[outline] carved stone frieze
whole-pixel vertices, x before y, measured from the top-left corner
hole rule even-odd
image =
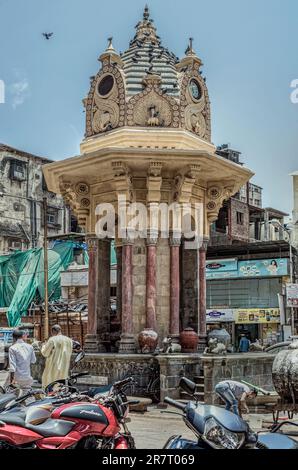
[[[201,138],[210,141],[211,139],[211,128],[210,105],[208,91],[205,82],[197,68],[189,65],[185,72],[181,73],[180,84],[181,89],[180,102],[180,126],[185,128],[190,131],[193,132]],[[201,95],[196,99],[190,94],[190,84],[191,80],[195,80],[200,88]]]
[[[125,125],[125,87],[122,72],[117,65],[110,65],[108,61],[103,61],[103,67],[97,75],[93,78],[88,96],[84,101],[86,109],[86,135],[87,137]],[[105,80],[110,80],[110,84],[111,90],[105,94],[105,90],[101,95],[99,85]]]

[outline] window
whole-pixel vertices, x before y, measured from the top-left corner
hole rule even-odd
[[[10,178],[14,180],[23,181],[26,179],[26,163],[21,161],[16,160],[12,160],[11,162],[10,169]]]
[[[239,225],[243,225],[244,223],[244,213],[240,212],[237,211],[236,214],[237,224]]]
[[[53,212],[48,212],[47,215],[47,223],[51,225],[55,225],[57,222],[57,213]]]

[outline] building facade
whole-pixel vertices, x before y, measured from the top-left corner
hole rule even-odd
[[[100,218],[96,207],[103,202],[113,206],[117,222],[125,225],[125,234],[119,233],[116,226],[115,241],[117,253],[117,313],[121,319],[121,335],[119,353],[136,352],[138,335],[145,328],[158,333],[160,345],[164,336],[171,335],[176,341],[182,328],[193,326],[198,333],[200,347],[204,349],[206,342],[206,286],[205,269],[206,247],[210,232],[210,224],[217,219],[220,206],[251,178],[252,172],[216,154],[216,148],[211,142],[210,105],[207,86],[201,70],[202,62],[195,52],[191,39],[183,57],[179,59],[163,45],[146,6],[142,19],[137,23],[135,35],[125,53],[117,54],[110,40],[106,51],[100,56],[101,68],[91,80],[90,92],[84,101],[86,110],[86,133],[81,145],[81,155],[44,166],[44,173],[49,189],[61,193],[70,204],[87,234],[89,250],[89,304],[88,333],[85,347],[91,351],[110,351],[111,326],[109,318],[110,246],[114,234],[107,234],[105,240],[96,236],[96,228]],[[131,237],[128,229],[133,216],[128,214],[124,224],[123,213],[131,203],[142,204],[148,221],[149,208],[161,204],[188,204],[193,212],[199,204],[202,216],[200,228],[203,241],[195,250],[188,250],[172,219],[169,224],[169,237],[161,237],[161,224],[159,215],[150,220],[150,230],[136,239]],[[119,207],[119,199],[126,202]]]
[[[65,204],[61,196],[47,190],[42,170],[43,165],[51,160],[12,148],[6,145],[0,144],[0,254],[8,253],[14,250],[22,250],[42,246],[44,229],[43,198],[47,197],[47,223],[49,235],[57,235],[70,231],[70,210]]]
[[[293,209],[292,218],[293,228],[292,237],[292,241],[295,247],[298,248],[298,171],[293,173],[292,172],[293,193]]]
[[[288,214],[279,210],[272,208],[263,208],[262,199],[263,188],[249,181],[231,198],[225,202],[219,212],[218,219],[212,224],[209,245],[214,246],[228,245],[266,241],[276,241],[284,239],[284,231],[270,223],[277,220],[282,226]],[[217,148],[217,154],[241,166],[244,165],[240,160],[240,152],[231,148],[227,145],[223,145]]]

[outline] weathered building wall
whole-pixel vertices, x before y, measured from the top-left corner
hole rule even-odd
[[[18,153],[7,150],[1,150],[0,146],[0,253],[8,252],[11,249],[25,249],[42,245],[43,233],[43,210],[42,205],[44,196],[47,196],[48,206],[48,234],[53,235],[63,233],[69,231],[70,223],[70,212],[66,207],[62,197],[47,191],[43,181],[42,166],[47,160],[22,152]]]
[[[230,233],[231,238],[234,239],[246,241],[249,242],[249,209],[246,203],[244,203],[234,198],[231,198],[230,203],[230,216],[231,220]],[[242,223],[239,223],[238,214],[242,214]]]

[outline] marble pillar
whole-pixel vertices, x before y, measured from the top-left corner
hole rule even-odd
[[[180,320],[179,316],[180,312],[180,251],[181,239],[177,237],[178,238],[171,237],[170,240],[170,317],[169,334],[174,341],[174,342],[178,342],[179,338],[180,328]]]
[[[116,248],[117,268],[117,297],[116,301],[117,315],[117,322],[121,323],[122,313],[122,246],[117,246]]]
[[[205,238],[198,250],[198,289],[199,293],[198,300],[198,310],[199,308],[198,317],[198,328],[199,342],[198,349],[200,352],[204,351],[207,342],[206,323],[206,254],[208,242]]]
[[[110,343],[109,338],[110,310],[110,240],[103,240],[99,239],[94,235],[87,237],[87,242],[89,258],[88,278],[88,315],[87,334],[85,340],[85,347],[86,352],[108,352]]]
[[[147,252],[146,275],[146,328],[149,328],[157,332],[156,306],[157,294],[156,278],[157,246],[157,238],[147,238]]]
[[[119,347],[119,353],[125,354],[130,353],[134,353],[136,350],[135,341],[133,331],[133,315],[132,304],[133,296],[132,273],[132,252],[133,246],[131,242],[123,240],[122,253],[122,311],[121,328],[122,332]]]

